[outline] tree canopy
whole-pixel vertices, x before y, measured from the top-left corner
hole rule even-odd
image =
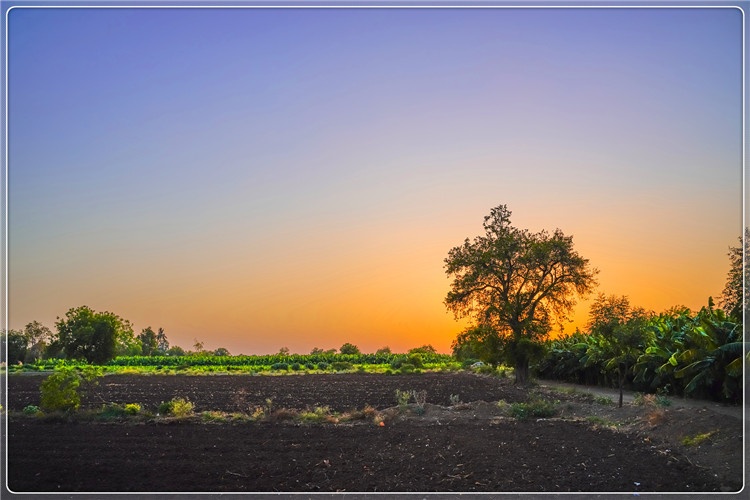
[[[544,230],[535,233],[512,226],[510,220],[511,212],[505,204],[492,209],[483,222],[484,234],[451,249],[445,261],[445,273],[453,279],[444,303],[457,319],[467,317],[472,318],[477,325],[494,328],[503,342],[503,349],[514,359],[517,382],[524,383],[528,376],[529,362],[535,350],[533,344],[545,338],[551,330],[553,322],[562,322],[572,310],[577,295],[583,296],[591,292],[596,285],[595,276],[598,271],[589,266],[589,261],[574,251],[572,237],[557,229],[551,234]]]
[[[719,303],[726,314],[735,321],[741,322],[750,305],[750,286],[747,286],[743,293],[743,282],[748,284],[750,276],[750,269],[746,268],[743,273],[743,237],[739,238],[740,245],[737,247],[730,247],[728,255],[730,259],[730,270],[727,277],[727,281]],[[750,229],[745,229],[745,254],[750,246]]]
[[[56,341],[69,359],[86,359],[89,363],[103,364],[115,357],[118,347],[134,345],[135,341],[132,327],[129,321],[125,320],[111,312],[97,312],[86,306],[70,309],[62,319],[58,318],[56,325],[58,332]]]

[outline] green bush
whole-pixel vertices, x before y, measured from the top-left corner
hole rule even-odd
[[[410,373],[414,372],[415,368],[413,364],[405,362],[401,364],[400,369],[399,369],[401,373]]]
[[[131,404],[126,404],[124,407],[124,412],[129,415],[136,415],[141,412],[141,408],[140,404],[134,403],[129,403]]]
[[[55,372],[42,382],[40,389],[41,396],[40,401],[41,407],[46,410],[53,411],[75,411],[80,407],[81,399],[81,383],[94,383],[95,379],[102,375],[102,369],[99,367],[86,366],[79,370],[72,367],[58,367]]]
[[[336,361],[331,364],[332,369],[336,371],[342,371],[349,370],[353,369],[353,364],[349,362],[343,361]]]
[[[185,417],[193,414],[193,403],[184,398],[175,398],[170,401],[161,403],[158,408],[158,413],[165,415],[169,415],[177,417]]]
[[[23,413],[27,415],[35,415],[41,412],[40,408],[38,406],[32,405],[28,405],[23,409]]]
[[[289,365],[287,363],[279,362],[271,365],[271,370],[287,370],[289,369]]]
[[[291,364],[290,368],[294,371],[298,371],[301,370],[302,367],[300,363],[294,362],[296,363]]]
[[[519,420],[523,420],[530,417],[541,418],[546,418],[551,417],[557,414],[556,404],[552,402],[543,400],[535,400],[525,403],[514,403],[510,405],[510,415]]]
[[[408,363],[412,365],[416,368],[422,368],[423,364],[422,355],[418,353],[413,353],[415,354],[410,354],[407,358]]]
[[[307,363],[305,366],[306,369],[311,370],[315,369],[315,365],[312,363]]]
[[[322,371],[326,370],[329,368],[330,364],[326,362],[320,362],[317,364],[317,368]]]

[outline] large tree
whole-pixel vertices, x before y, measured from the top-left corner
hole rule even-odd
[[[135,340],[132,327],[129,321],[123,319],[111,312],[97,312],[86,306],[70,309],[63,318],[56,322],[58,334],[56,339],[68,359],[84,359],[93,364],[102,364],[112,359],[115,355],[118,348],[134,344]]]
[[[739,323],[743,321],[743,317],[750,306],[750,287],[748,283],[750,276],[750,268],[745,268],[743,273],[743,237],[739,238],[740,245],[737,247],[731,247],[728,255],[730,259],[730,270],[728,274],[726,284],[719,302],[723,310],[730,318]],[[746,228],[745,233],[745,255],[750,247],[750,229]],[[743,293],[743,283],[746,285]]]
[[[576,296],[589,294],[596,285],[595,275],[598,271],[589,266],[589,261],[580,256],[573,248],[572,236],[566,236],[558,228],[551,234],[544,230],[536,233],[514,227],[510,220],[511,212],[504,204],[492,209],[482,224],[486,233],[451,249],[445,261],[445,273],[453,279],[444,303],[457,319],[470,317],[478,324],[495,329],[503,340],[502,349],[514,364],[516,383],[527,383],[530,360],[537,351],[538,343],[548,335],[555,320],[562,322],[572,310]]]

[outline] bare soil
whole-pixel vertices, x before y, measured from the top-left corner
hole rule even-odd
[[[385,419],[383,427],[369,420],[339,424],[283,422],[204,423],[198,418],[175,420],[157,418],[135,422],[84,422],[77,419],[35,419],[17,413],[28,404],[39,405],[39,386],[43,376],[9,376],[8,486],[16,492],[561,492],[736,492],[742,488],[743,421],[738,415],[719,413],[710,408],[626,404],[622,409],[579,391],[564,392],[545,384],[527,390],[514,386],[510,381],[464,373],[427,373],[395,376],[356,374],[272,376],[160,376],[108,375],[89,391],[83,406],[97,409],[103,402],[138,403],[154,412],[159,403],[180,396],[194,401],[196,410],[249,411],[270,401],[275,407],[301,409],[324,405],[339,413],[373,405]],[[517,420],[508,416],[508,406],[496,402],[521,402],[540,398],[556,402],[557,414],[554,418]],[[395,390],[427,390],[425,412],[396,407]],[[695,446],[682,445],[682,439],[707,433],[711,436]],[[463,403],[454,405],[450,395],[457,395]]]

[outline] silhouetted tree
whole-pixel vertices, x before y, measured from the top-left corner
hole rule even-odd
[[[719,302],[721,307],[728,316],[733,320],[739,323],[743,321],[743,317],[747,312],[750,305],[750,266],[743,271],[743,246],[742,237],[739,238],[740,245],[737,247],[731,247],[728,255],[730,259],[730,271],[728,272],[726,284]],[[746,228],[745,233],[745,254],[750,247],[750,229]],[[746,288],[743,296],[743,279],[746,284]]]
[[[360,354],[360,350],[359,349],[356,345],[349,343],[344,343],[338,351],[342,354]]]
[[[596,283],[594,277],[597,271],[589,267],[589,262],[573,250],[572,236],[565,236],[558,228],[551,235],[545,231],[535,233],[513,227],[510,222],[511,213],[504,204],[492,209],[484,221],[485,235],[465,240],[463,245],[452,248],[445,260],[446,274],[454,279],[445,300],[446,307],[458,318],[472,317],[478,325],[491,326],[503,340],[503,349],[515,366],[516,383],[527,383],[530,361],[538,351],[538,342],[549,334],[553,320],[562,321],[575,305],[574,295],[588,295]]]
[[[95,312],[87,306],[69,309],[64,319],[57,318],[56,327],[58,331],[56,338],[66,357],[73,359],[84,359],[93,364],[104,364],[115,356],[118,346],[129,346],[136,343],[131,324],[115,314],[110,312]]]

